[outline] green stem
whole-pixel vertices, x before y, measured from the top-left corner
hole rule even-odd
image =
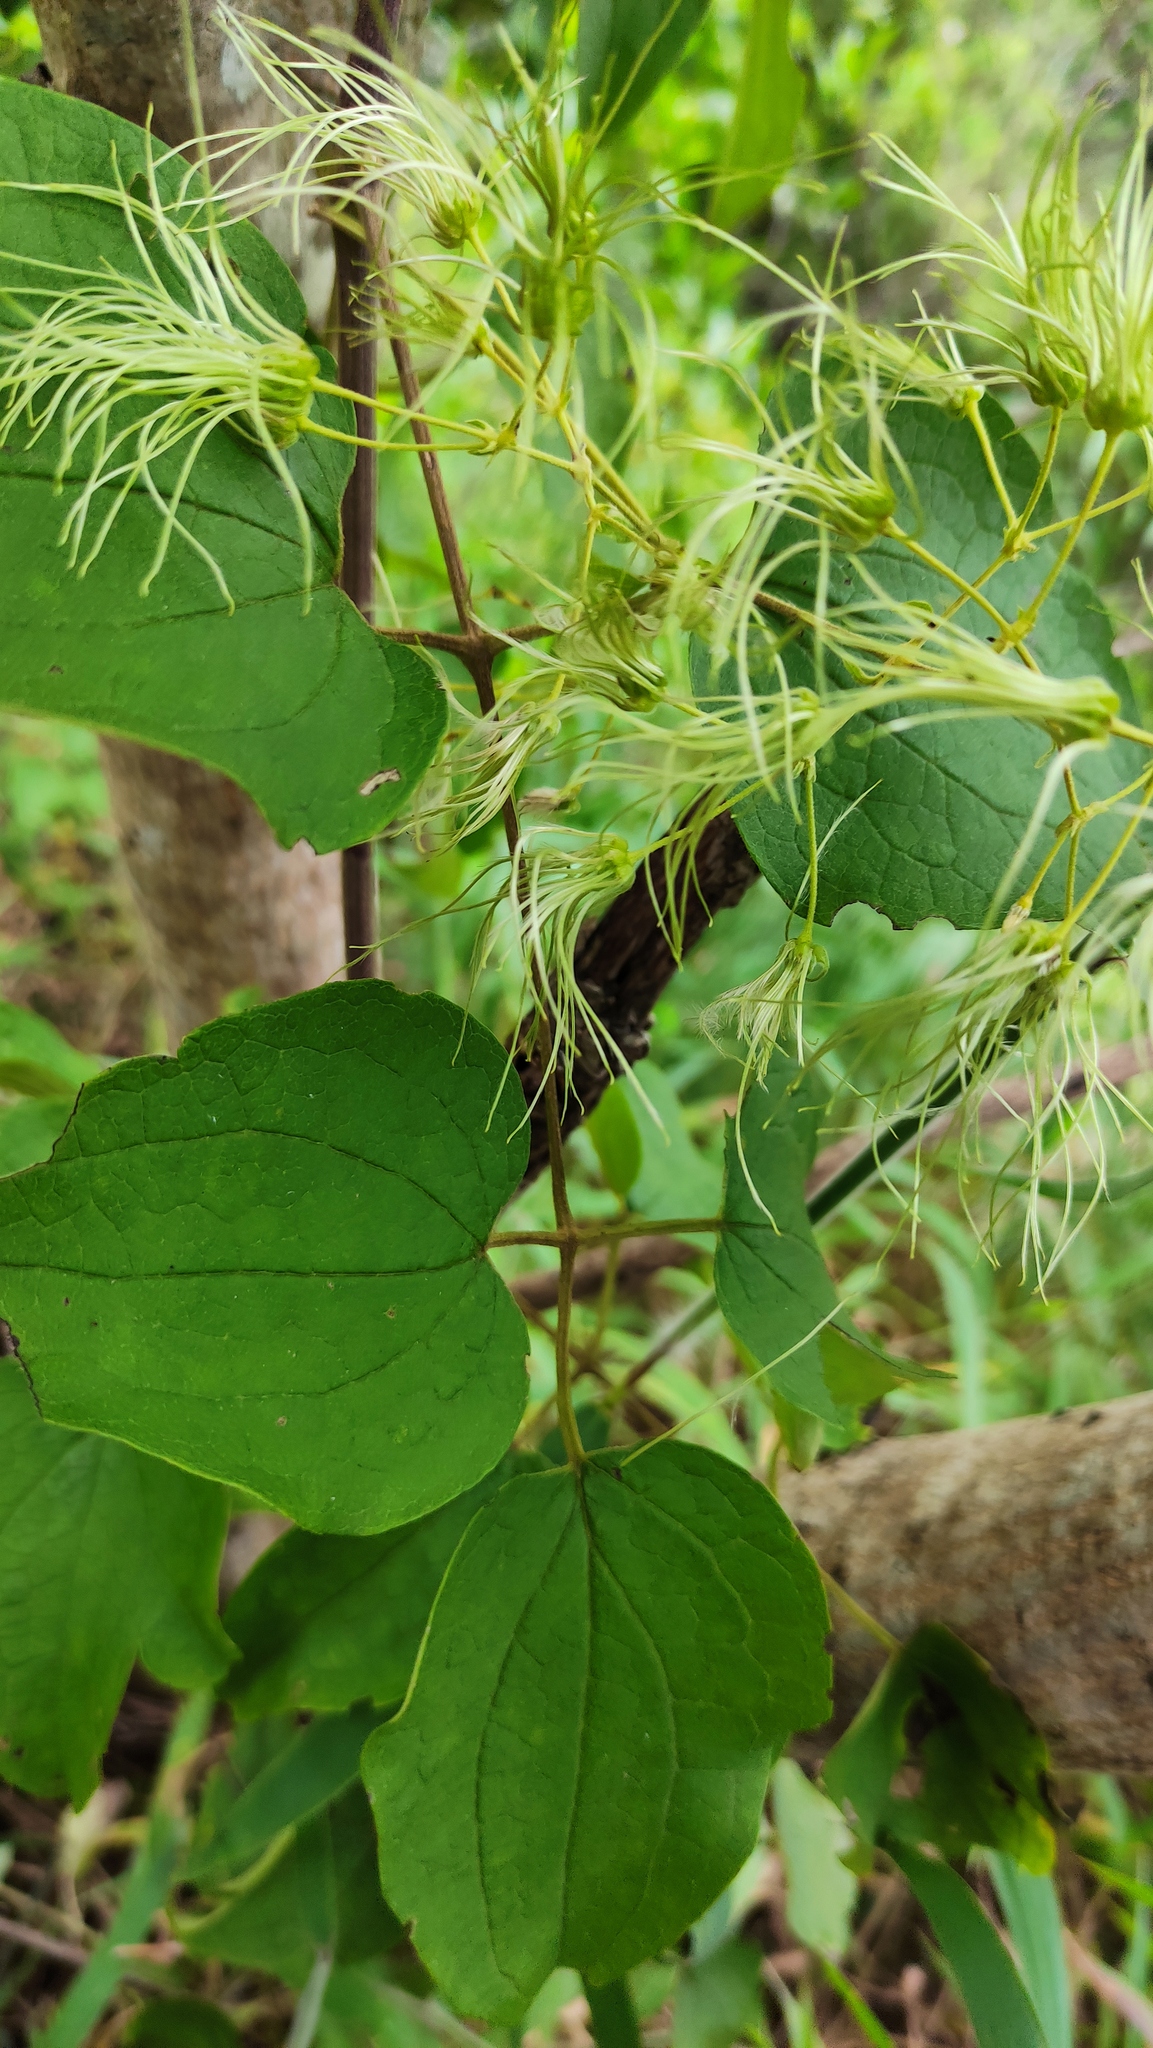
[[[811,759],[805,763],[805,800],[809,855],[809,873],[807,914],[801,942],[806,946],[811,944],[816,915],[819,853],[815,812],[815,762]]]
[[[570,1336],[573,1295],[573,1272],[578,1244],[568,1197],[555,1069],[550,1062],[544,1085],[544,1092],[554,1212],[560,1244],[560,1271],[558,1285],[556,1332],[556,1370],[558,1423],[570,1467],[578,1473],[586,1460],[573,1405],[570,1350]],[[550,1047],[544,1046],[544,1057],[548,1063]]]
[[[820,1575],[826,1590],[846,1612],[882,1646],[890,1656],[898,1654],[902,1647],[900,1641],[879,1621],[860,1605],[834,1577],[819,1565]]]
[[[1115,736],[1127,739],[1147,747],[1153,746],[1153,734],[1124,720],[1114,719],[1110,725],[1110,733]]]
[[[491,1234],[486,1249],[499,1249],[517,1245],[534,1245],[560,1248],[571,1236],[582,1249],[613,1241],[657,1235],[701,1234],[715,1232],[727,1227],[726,1219],[715,1216],[649,1220],[634,1215],[622,1220],[615,1219],[590,1225],[579,1225],[574,1222],[570,1231],[514,1232]]]
[[[1036,509],[1050,476],[1058,444],[1063,417],[1063,409],[1055,407],[1051,411],[1047,442],[1038,475],[1026,505],[1019,518],[1015,519],[1006,539],[1006,543],[1017,549],[1026,533],[1028,523]],[[1036,536],[1028,536],[1029,545]]]
[[[1148,487],[1144,482],[1118,497],[1094,506],[1089,515],[1090,521],[1103,517],[1112,512],[1123,508],[1144,495]],[[1031,543],[1067,529],[1071,522],[1068,517],[1036,531],[1026,537]]]
[[[1107,437],[1084,500],[1067,533],[1056,560],[1031,603],[1015,620],[1005,644],[1017,646],[1033,631],[1042,608],[1066,565],[1084,528],[1092,514],[1093,507],[1115,456],[1119,436],[1114,434]]]
[[[590,2032],[598,2048],[641,2048],[641,2034],[637,2015],[627,1978],[621,1977],[597,1987],[582,1976],[582,1986],[588,2004]]]
[[[822,1955],[819,1959],[822,1972],[855,2021],[872,2048],[897,2048],[894,2038],[867,2005],[855,1987],[828,1955]]]
[[[965,406],[965,414],[977,437],[986,465],[987,470],[1006,516],[1009,531],[1016,525],[1017,515],[1008,494],[981,414],[979,400],[971,396]]]
[[[609,1321],[615,1301],[618,1268],[624,1240],[617,1236],[610,1242],[606,1257],[604,1278],[598,1303],[596,1322],[591,1340],[584,1348],[582,1359],[582,1371],[592,1371],[598,1369]]]
[[[806,1205],[809,1219],[814,1225],[823,1220],[861,1187],[877,1175],[885,1163],[912,1141],[939,1112],[957,1102],[963,1093],[968,1071],[960,1065],[918,1104],[894,1121],[829,1180]]]
[[[1065,937],[1082,919],[1084,912],[1096,897],[1126,850],[1138,828],[1145,820],[1145,810],[1153,784],[1153,773],[1144,783],[1144,802],[1134,812],[1115,846],[1092,883],[1066,917],[1060,929]]]
[[[1050,1178],[1035,1180],[1031,1175],[1012,1173],[998,1168],[972,1165],[968,1172],[993,1181],[999,1186],[1030,1190],[1048,1199],[1069,1200],[1076,1203],[1089,1202],[1102,1197],[1111,1205],[1153,1184],[1153,1166],[1122,1177],[1111,1184],[1106,1180],[1077,1180],[1066,1183]]]
[[[967,580],[897,526],[894,521],[889,521],[886,531],[927,567],[953,585],[962,595],[964,599],[973,601],[986,613],[1001,633],[1008,633],[1011,627],[1002,614],[983,594],[978,585]]]

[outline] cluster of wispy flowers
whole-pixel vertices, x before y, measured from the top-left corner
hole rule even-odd
[[[628,1064],[578,982],[574,961],[582,927],[600,914],[631,883],[637,862],[626,838],[616,833],[581,834],[553,824],[524,828],[512,852],[506,891],[484,921],[474,954],[473,979],[494,959],[522,964],[522,1003],[533,1015],[524,1050],[536,1057],[542,1087],[549,1076],[558,1075],[566,1092],[571,1088],[574,1062],[583,1041],[612,1072]]]
[[[1072,679],[1051,677],[1011,654],[1002,653],[954,619],[901,604],[878,592],[871,605],[847,610],[827,629],[830,646],[858,685],[887,702],[911,707],[891,725],[898,732],[921,717],[1007,716],[1038,727],[1058,745],[1107,739],[1121,708],[1115,689],[1097,674]]]
[[[1140,111],[1131,149],[1110,191],[1087,204],[1081,190],[1081,151],[1086,115],[1062,144],[1055,141],[1037,169],[1020,222],[1015,226],[1000,207],[1001,233],[993,233],[968,218],[926,174],[890,142],[880,143],[908,180],[881,180],[892,189],[924,199],[963,233],[965,247],[957,254],[977,272],[1006,319],[991,324],[985,338],[1007,352],[1037,403],[1062,410],[1079,404],[1089,425],[1113,437],[1132,430],[1148,437],[1153,426],[1153,193],[1146,191],[1146,156],[1153,112],[1147,104]]]
[[[917,1023],[923,1034],[935,1015],[945,1014],[945,1028],[921,1071],[928,1098],[944,1076],[955,1073],[960,1080],[958,1119],[962,1188],[973,1173],[992,1175],[989,1233],[1001,1210],[1024,1193],[1021,1221],[1022,1272],[1031,1267],[1042,1286],[1107,1187],[1107,1144],[1110,1128],[1119,1129],[1118,1096],[1100,1061],[1098,969],[1112,954],[1116,936],[1105,917],[1073,943],[1067,930],[1032,918],[1010,916],[1001,930],[981,935],[967,963],[936,986]],[[988,1168],[983,1107],[988,1098],[996,1103],[999,1140],[995,1166]],[[1008,1050],[1023,1087],[1024,1099],[999,1083]]]
[[[477,103],[469,112],[345,35],[321,30],[308,42],[273,23],[248,16],[223,1],[217,12],[233,48],[275,110],[268,127],[216,138],[213,152],[228,205],[254,210],[286,202],[298,221],[302,207],[355,205],[392,233],[397,198],[410,206],[417,226],[453,259],[447,269],[409,243],[387,251],[386,280],[406,325],[429,339],[465,343],[491,300],[520,335],[520,366],[527,381],[529,423],[541,402],[551,411],[550,395],[541,390],[537,342],[560,363],[559,386],[564,387],[566,352],[591,317],[610,270],[630,290],[632,280],[607,255],[608,246],[638,212],[635,199],[610,204],[589,183],[597,136],[574,126],[567,115],[574,89],[564,76],[564,23],[558,18],[541,78],[530,77],[510,43],[506,49],[520,88],[521,105]],[[282,161],[269,169],[268,144]]]
[[[162,567],[175,532],[206,562],[230,603],[224,571],[180,517],[181,504],[204,445],[217,427],[228,426],[264,450],[294,509],[305,563],[305,588],[311,580],[313,530],[284,452],[307,427],[320,367],[306,340],[283,326],[246,292],[224,255],[210,216],[184,198],[165,208],[149,149],[146,199],[126,188],[113,159],[114,187],[37,187],[99,200],[118,211],[128,232],[140,272],[127,276],[103,264],[93,270],[0,255],[0,281],[8,323],[0,331],[0,446],[22,425],[28,445],[57,432],[56,482],[86,471],[64,522],[62,538],[81,574],[97,556],[130,492],[143,486],[161,514],[160,538],[140,585],[145,593]],[[179,458],[175,474],[162,485],[156,469],[167,458]]]
[[[1118,700],[1098,677],[1071,682],[1042,675],[951,622],[894,607],[880,623],[863,610],[830,625],[843,665],[855,667],[856,684],[821,693],[784,686],[744,699],[666,692],[656,708],[596,689],[597,677],[577,679],[563,661],[541,655],[532,671],[504,689],[494,715],[464,722],[417,817],[442,825],[451,812],[453,837],[460,838],[504,807],[526,765],[543,766],[550,754],[570,764],[563,792],[547,788],[539,807],[531,790],[524,803],[525,816],[578,805],[585,789],[620,793],[615,831],[594,833],[533,827],[511,863],[509,894],[499,925],[503,945],[524,944],[530,982],[549,1012],[558,1056],[570,1066],[576,1033],[600,1044],[575,977],[575,952],[583,922],[628,883],[638,862],[664,882],[659,895],[666,936],[676,954],[700,839],[709,822],[760,788],[799,809],[798,784],[810,782],[827,743],[864,712],[893,713],[896,730],[912,716],[1006,716],[1030,720],[1053,739],[1088,744],[1106,735]],[[803,934],[789,939],[763,975],[723,996],[702,1023],[713,1035],[732,1025],[747,1048],[746,1084],[762,1077],[777,1043],[790,1041],[801,1057],[805,989],[825,964],[810,921]],[[1038,980],[1042,971],[1017,967],[1018,979]],[[493,925],[485,942],[484,959],[491,957]]]
[[[700,1029],[720,1047],[726,1030],[732,1030],[747,1050],[743,1087],[765,1080],[772,1055],[782,1045],[802,1065],[806,1058],[804,1035],[804,1000],[809,981],[821,978],[828,966],[828,955],[807,931],[786,939],[769,968],[746,984],[723,993],[701,1011]]]
[[[517,794],[524,769],[548,759],[549,744],[560,741],[563,721],[555,703],[539,696],[515,701],[506,698],[499,711],[478,717],[457,699],[453,699],[452,730],[440,760],[427,779],[414,810],[406,818],[403,829],[415,832],[418,839],[431,832],[439,846],[453,845],[484,830]]]
[[[446,250],[460,249],[493,199],[491,142],[459,106],[426,89],[387,58],[357,46],[349,38],[318,30],[316,41],[305,40],[273,22],[254,18],[222,3],[218,16],[233,48],[274,110],[272,121],[254,133],[247,129],[214,138],[213,156],[229,206],[287,201],[299,221],[300,210],[326,200],[338,205],[355,200],[378,213],[396,195],[408,201],[431,236]],[[272,143],[282,161],[274,173],[257,163]]]
[[[544,1068],[567,1076],[580,1043],[619,1063],[575,977],[580,931],[643,867],[676,954],[699,841],[711,820],[756,792],[769,792],[810,824],[809,905],[818,891],[811,790],[825,750],[849,724],[870,715],[883,733],[926,719],[1007,717],[1026,721],[1062,753],[1104,742],[1119,725],[1118,698],[1103,677],[1047,677],[981,591],[987,619],[971,633],[952,614],[974,591],[955,582],[938,610],[894,601],[871,552],[875,541],[919,552],[916,495],[888,420],[893,398],[911,395],[982,428],[984,391],[1014,374],[1057,409],[1075,402],[1109,435],[1142,424],[1150,365],[1147,294],[1153,219],[1132,159],[1096,219],[1083,219],[1076,138],[1035,183],[1020,229],[973,239],[969,254],[1005,311],[997,363],[969,365],[957,326],[925,316],[898,334],[861,324],[849,293],[802,281],[804,379],[781,381],[767,403],[747,388],[760,444],[692,443],[722,479],[711,499],[650,508],[585,432],[573,344],[614,272],[611,240],[636,209],[595,188],[591,138],[568,123],[560,41],[539,81],[522,76],[516,105],[463,112],[341,38],[311,43],[223,8],[228,34],[274,111],[258,135],[218,139],[207,153],[241,211],[279,200],[350,214],[378,229],[380,330],[436,342],[440,378],[471,348],[514,390],[509,417],[461,426],[458,439],[488,455],[561,462],[583,498],[586,524],[571,588],[537,616],[546,644],[517,650],[495,710],[479,717],[458,700],[447,746],[408,823],[439,846],[480,833],[503,812],[513,840],[507,884],[483,925],[475,971],[500,955],[519,966]],[[152,578],[180,521],[181,498],[209,433],[221,423],[259,443],[293,494],[283,451],[304,431],[321,381],[313,351],[249,302],[222,255],[208,200],[161,206],[153,176],[147,202],[119,190],[95,195],[125,210],[139,258],[139,279],[76,271],[19,283],[25,323],[0,343],[3,423],[62,428],[61,473],[88,470],[65,531],[78,565],[93,559],[128,492],[143,483],[163,515]],[[1084,951],[1023,917],[981,940],[964,972],[923,1014],[946,1022],[926,1085],[952,1061],[975,1101],[1007,1043],[1081,1046],[1086,1005]],[[811,917],[759,976],[723,997],[704,1028],[735,1029],[747,1049],[746,1087],[782,1044],[804,1057],[806,991],[824,964]],[[703,639],[713,668],[694,691],[670,680],[669,646],[687,630]],[[1028,545],[985,436],[982,445],[1006,513],[1006,555]],[[1060,1058],[1049,1050],[1037,1100],[1052,1101]],[[605,537],[626,552],[611,572],[598,559]],[[947,201],[902,159],[923,197]],[[835,556],[852,557],[852,575],[831,576]],[[294,494],[306,550],[310,526]],[[282,166],[269,180],[268,144]]]

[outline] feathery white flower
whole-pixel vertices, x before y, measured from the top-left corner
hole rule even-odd
[[[295,211],[318,196],[382,204],[378,185],[409,200],[431,233],[446,250],[459,248],[479,221],[491,196],[491,184],[473,165],[492,153],[482,134],[457,105],[430,91],[391,62],[334,33],[317,30],[313,40],[305,40],[276,24],[221,4],[217,14],[231,45],[279,117],[252,138],[249,130],[215,138],[214,155],[229,165],[224,187],[230,206],[242,198],[259,205],[283,198]],[[247,186],[243,179],[249,165],[271,142],[287,147],[287,159],[277,173],[260,172]]]
[[[262,448],[293,505],[304,559],[304,591],[311,585],[313,541],[308,512],[283,454],[306,426],[321,366],[304,339],[282,325],[245,291],[226,259],[211,221],[182,204],[171,214],[161,200],[149,143],[146,201],[130,194],[120,176],[113,147],[114,188],[38,187],[61,192],[79,190],[121,211],[141,274],[118,274],[105,264],[92,270],[0,255],[0,280],[11,323],[0,330],[0,446],[23,420],[29,446],[58,427],[57,485],[79,466],[88,470],[64,521],[62,538],[81,574],[94,562],[131,490],[142,485],[161,512],[160,536],[139,588],[146,593],[163,564],[175,532],[208,564],[224,596],[232,603],[221,566],[180,519],[180,506],[197,460],[211,432],[224,424]],[[158,463],[184,451],[174,480],[163,489],[154,474]],[[99,516],[94,535],[88,531],[92,514]]]

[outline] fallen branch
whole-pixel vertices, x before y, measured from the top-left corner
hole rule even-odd
[[[1118,1773],[1153,1773],[1153,1496],[1148,1477],[1153,1455],[1153,1394],[1144,1393],[1092,1407],[871,1445],[780,1479],[781,1501],[821,1565],[863,1608],[903,1642],[925,1621],[942,1621],[987,1659],[1043,1732],[1058,1766]],[[874,1638],[838,1610],[833,1722],[804,1741],[815,1755],[826,1749],[861,1704],[885,1660]]]

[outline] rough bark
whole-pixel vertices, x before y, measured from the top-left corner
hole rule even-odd
[[[228,779],[192,762],[129,741],[105,738],[101,747],[118,832],[167,1029],[174,1045],[192,1027],[217,1013],[222,998],[237,987],[261,987],[269,998],[313,986],[340,969],[343,954],[339,855],[316,856],[304,843],[284,851],[249,798]],[[36,11],[53,86],[142,124],[152,105],[154,130],[164,142],[184,143],[194,128],[183,61],[178,0],[37,0]],[[206,124],[210,130],[249,125],[262,119],[266,109],[212,21],[213,0],[191,0]],[[299,30],[320,21],[351,27],[353,0],[281,0],[277,13],[284,26]],[[331,290],[331,255],[317,242],[303,251],[303,283],[314,312]],[[275,220],[261,223],[278,240]]]
[[[339,854],[317,858],[303,843],[289,851],[280,847],[251,800],[233,782],[194,763],[122,740],[104,740],[102,756],[121,847],[141,916],[149,965],[172,1046],[199,1024],[218,1014],[225,999],[239,989],[258,989],[264,1001],[294,994],[339,971],[344,957]]]
[[[580,986],[629,1066],[647,1054],[654,1006],[680,965],[667,939],[662,914],[665,900],[658,872],[650,876],[641,868],[630,887],[584,935],[575,955],[575,967]],[[723,814],[705,829],[697,851],[694,884],[686,901],[683,925],[683,952],[695,945],[718,912],[737,903],[758,876],[758,870],[729,814]],[[571,1089],[563,1109],[563,1128],[569,1132],[591,1113],[614,1077],[586,1035],[579,1035]],[[517,1064],[527,1100],[536,1102],[531,1123],[530,1155],[525,1178],[531,1181],[548,1163],[548,1142],[543,1103],[539,1098],[540,1071],[534,1062],[521,1059]]]
[[[1149,1775],[1153,1764],[1153,1394],[1141,1394],[1094,1407],[870,1446],[781,1479],[780,1499],[823,1567],[868,1611],[903,1641],[925,1621],[943,1622],[986,1658],[1048,1738],[1054,1762],[1063,1767]],[[809,1741],[816,1755],[847,1724],[883,1665],[877,1643],[834,1604],[836,1670],[834,1723]]]

